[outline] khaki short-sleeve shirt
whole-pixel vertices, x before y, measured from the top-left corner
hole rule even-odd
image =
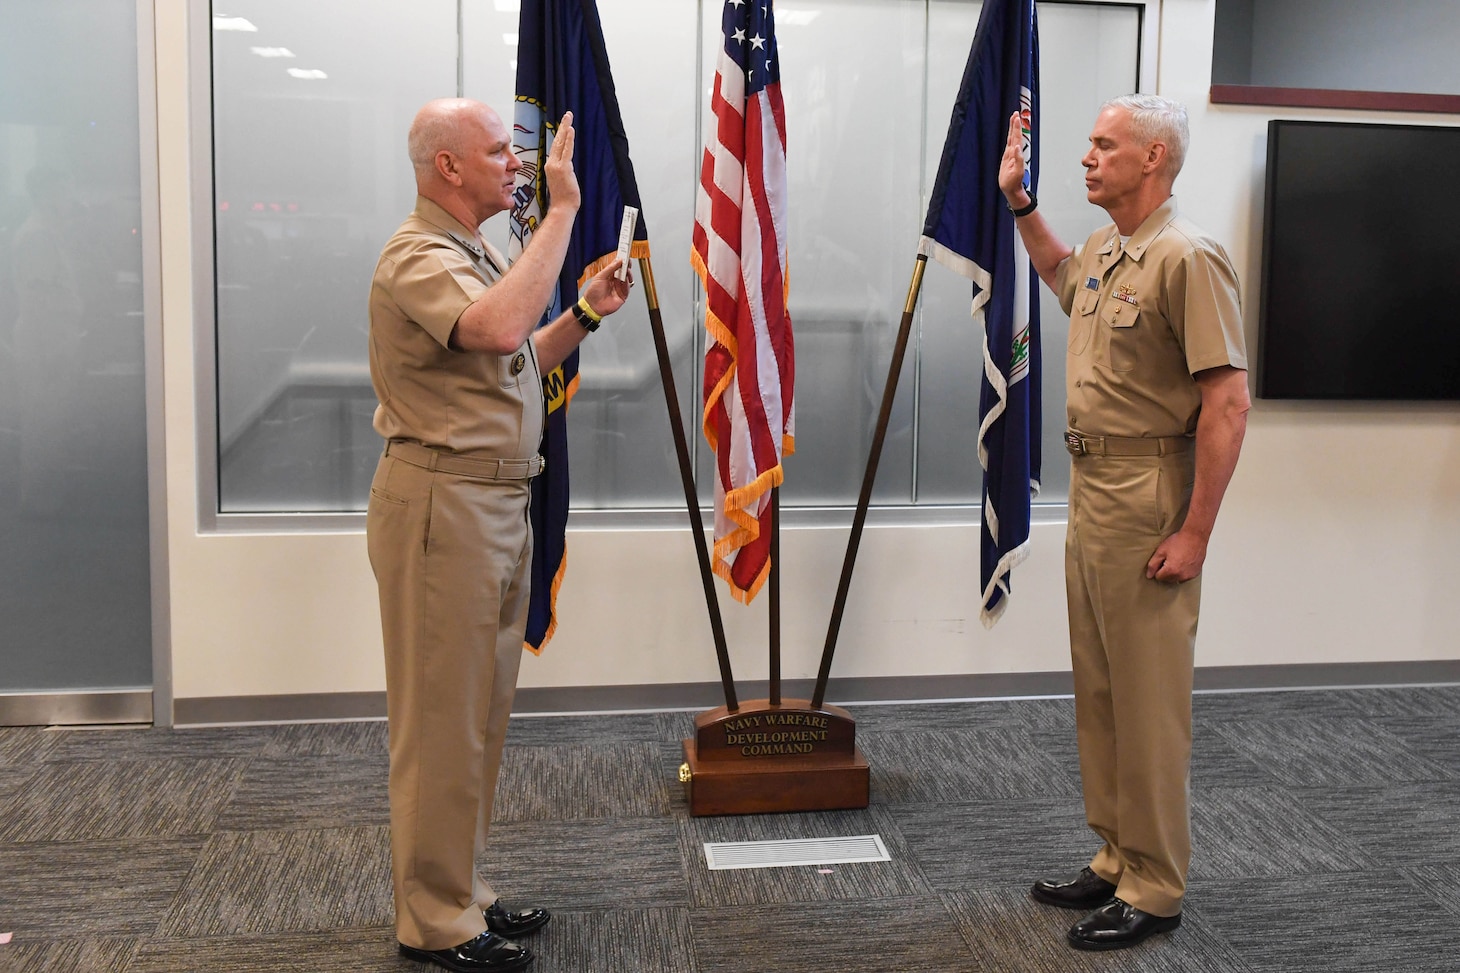
[[[459,316],[506,272],[507,263],[502,255],[435,203],[418,196],[415,209],[385,245],[373,277],[370,296],[369,363],[378,403],[373,426],[382,437],[414,441],[430,447],[493,458],[526,459],[537,454],[542,432],[544,409],[540,373],[530,339],[511,355],[452,350],[447,343]]]
[[[1067,359],[1067,420],[1069,428],[1091,435],[1153,437],[1188,435],[1195,431],[1201,400],[1194,373],[1217,366],[1247,367],[1236,274],[1224,249],[1200,229],[1178,217],[1174,196],[1149,216],[1123,246],[1113,223],[1098,230],[1057,267],[1055,292],[1071,320]]]

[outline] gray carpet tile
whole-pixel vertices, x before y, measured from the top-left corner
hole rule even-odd
[[[697,712],[691,711],[682,712],[666,712],[654,714],[657,739],[668,742],[677,742],[693,736],[694,732],[694,723]]]
[[[58,739],[58,734],[48,728],[34,727],[0,727],[0,769],[7,774],[16,770],[30,767],[44,760]]]
[[[846,708],[856,723],[859,740],[864,733],[903,732],[934,730],[964,730],[1021,727],[1025,725],[1020,703],[1002,700],[975,700],[969,701],[890,705],[849,704]]]
[[[1280,784],[1280,778],[1254,756],[1251,749],[1239,749],[1211,725],[1198,723],[1194,727],[1191,766],[1191,788],[1198,795],[1211,791],[1220,791],[1236,787],[1264,787]]]
[[[1374,721],[1352,717],[1325,718],[1299,717],[1237,723],[1216,723],[1214,728],[1233,748],[1291,786],[1339,786],[1457,779],[1455,773],[1415,752],[1403,740]]]
[[[1272,785],[1278,782],[1276,777],[1246,755],[1239,752],[1209,725],[1198,724],[1194,727],[1191,769],[1191,785],[1194,791],[1222,788]],[[1080,783],[1079,753],[1075,730],[1072,725],[1062,729],[1032,730],[1030,736],[1038,750],[1057,764],[1073,782]]]
[[[1352,871],[1375,865],[1360,843],[1313,813],[1299,797],[1272,785],[1265,788],[1231,787],[1198,794],[1192,801],[1192,833],[1193,859],[1189,875],[1193,885],[1209,878],[1267,877]]]
[[[175,729],[151,727],[120,727],[104,729],[85,728],[57,730],[58,739],[48,759],[59,761],[84,761],[113,762],[131,760],[196,759],[200,758],[251,757],[261,753],[282,729],[273,726],[247,727],[215,727]]]
[[[508,746],[550,746],[615,742],[650,742],[661,738],[658,714],[648,713],[602,714],[575,716],[514,716],[510,722],[507,737]]]
[[[264,755],[368,756],[388,754],[388,733],[386,721],[382,720],[370,720],[290,724],[279,728],[263,751]]]
[[[165,759],[131,760],[110,763],[70,762],[54,765],[56,771],[36,777],[24,791],[13,796],[9,811],[0,825],[0,842],[68,841],[173,836],[209,832],[217,815],[230,796],[245,764],[236,759]]]
[[[209,839],[186,882],[157,928],[160,937],[188,939],[249,934],[268,936],[291,931],[314,931],[392,923],[393,919],[389,864],[389,835],[387,827],[350,828],[264,832],[220,832]]]
[[[1193,717],[1196,722],[1246,723],[1252,721],[1303,717],[1326,718],[1362,715],[1348,690],[1279,690],[1246,692],[1198,692],[1193,695]]]
[[[659,769],[666,782],[669,813],[675,816],[689,815],[688,796],[684,785],[679,779],[679,772],[684,760],[682,741],[670,742],[666,741],[658,744]]]
[[[1086,864],[1099,846],[1099,841],[1086,825],[1080,798],[1052,801],[1014,801],[995,803],[894,806],[889,809],[921,870],[935,889],[957,890],[1006,884],[1027,885],[1042,875],[1072,872]]]
[[[389,824],[388,757],[383,753],[364,755],[324,756],[284,756],[252,759],[244,769],[228,803],[222,808],[215,827],[227,831],[341,827]]]
[[[554,973],[698,973],[689,910],[682,907],[654,909],[617,908],[586,912],[555,911],[551,922],[540,934],[522,941],[539,957],[531,969]]]
[[[1372,718],[1373,722],[1403,740],[1410,750],[1444,767],[1460,776],[1460,708],[1457,712],[1445,716],[1413,715],[1380,716]]]
[[[21,941],[0,947],[0,973],[123,973],[128,967],[139,944],[139,940],[133,939],[99,937],[85,940],[44,942],[32,944]]]
[[[1021,718],[1032,732],[1065,731],[1073,738],[1075,730],[1075,705],[1072,697],[1056,697],[1052,698],[1020,700],[1015,705]]]
[[[1379,716],[1416,716],[1453,717],[1460,712],[1460,686],[1436,686],[1432,687],[1388,687],[1352,690],[1345,692],[1345,700],[1361,715],[1370,717]]]
[[[966,973],[973,968],[971,956],[952,919],[936,898],[915,897],[854,901],[766,904],[750,909],[703,908],[690,913],[700,973],[744,973],[748,971],[783,973],[830,973],[835,970],[862,973]]]
[[[510,823],[493,826],[485,855],[478,862],[479,869],[503,898],[512,903],[538,903],[550,909],[588,909],[610,907],[672,907],[685,905],[689,895],[674,822],[664,818],[619,818]]]
[[[504,752],[493,816],[499,822],[575,818],[638,817],[662,816],[669,814],[669,780],[661,761],[662,744],[654,741],[642,743],[612,742],[558,746],[512,746]]]
[[[1450,921],[1460,920],[1460,862],[1445,865],[1407,867],[1400,870],[1401,877],[1410,885],[1428,899],[1437,903],[1453,917]]]
[[[1206,883],[1188,896],[1188,910],[1199,910],[1201,924],[1222,940],[1256,973],[1450,973],[1457,968],[1453,922],[1436,920],[1436,906],[1395,873],[1374,872]]]
[[[1078,869],[1099,843],[1084,825],[1071,699],[850,707],[875,775],[873,807],[862,811],[692,819],[676,776],[693,711],[515,719],[509,735],[496,823],[481,867],[509,903],[553,907],[558,919],[533,941],[539,970],[690,973],[817,970],[1171,971],[1456,973],[1445,938],[1460,917],[1460,686],[1201,695],[1195,701],[1192,883],[1181,930],[1132,951],[1088,955],[1065,948],[1062,934],[1078,914],[1040,907],[1026,897],[1034,877]],[[426,971],[396,955],[390,898],[385,724],[366,722],[176,730],[0,728],[0,931],[15,931],[16,942],[0,948],[0,971],[113,973],[290,973],[326,969]],[[702,842],[810,836],[880,833],[894,857],[889,863],[709,873]]]
[[[1068,779],[1078,785],[1081,780],[1078,747],[1075,730],[1071,727],[1065,728],[1029,730],[1029,736],[1034,747],[1048,759],[1054,762]]]
[[[203,838],[88,842],[42,843],[0,846],[0,931],[13,931],[17,942],[76,940],[93,936],[109,937],[150,935],[188,874],[202,846]]]
[[[399,956],[393,928],[386,925],[308,934],[283,934],[224,937],[195,940],[172,939],[154,940],[143,945],[124,973],[296,973],[425,973],[428,969],[439,973],[440,967],[416,963]],[[548,972],[538,965],[540,973]]]
[[[1017,727],[986,730],[953,730],[862,734],[860,745],[872,769],[873,800],[882,803],[920,803],[946,801],[975,801],[1045,797],[1079,797],[1078,779],[1072,779],[1059,764],[1044,753],[1027,730]]]
[[[888,810],[875,806],[865,810],[715,817],[683,818],[678,821],[682,854],[690,881],[691,901],[695,907],[735,909],[766,904],[924,896],[932,892]],[[888,851],[891,861],[710,871],[706,863],[705,842],[764,841],[852,836],[878,834]]]
[[[1359,845],[1372,860],[1392,865],[1425,866],[1460,863],[1460,783],[1446,782],[1441,784],[1416,783],[1376,787],[1313,789],[1297,792],[1297,796],[1312,813]]]
[[[1083,913],[1041,905],[1029,897],[1026,885],[942,893],[941,897],[974,957],[967,969],[997,973],[1095,973],[1118,970],[1127,973],[1250,973],[1250,968],[1223,942],[1187,915],[1177,930],[1156,936],[1136,947],[1116,953],[1095,953],[1077,950],[1066,944],[1067,930]]]

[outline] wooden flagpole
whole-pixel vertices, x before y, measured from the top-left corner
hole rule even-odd
[[[773,487],[771,493],[771,519],[769,597],[769,703],[773,707],[781,706],[781,624],[779,487]]]
[[[663,325],[650,259],[646,256],[638,258],[665,398],[675,445],[683,491],[698,558],[702,583],[720,671],[727,710],[733,713],[739,709],[720,609],[714,586],[713,575],[685,432]]]
[[[822,707],[826,688],[856,558],[898,383],[927,259],[926,255],[919,253],[916,260],[894,349],[876,426],[835,598],[811,706],[814,710]]]

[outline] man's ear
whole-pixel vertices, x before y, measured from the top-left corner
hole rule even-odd
[[[448,183],[455,186],[460,186],[462,182],[454,156],[447,150],[443,149],[437,152],[434,161],[436,170],[441,178]]]
[[[1163,167],[1167,153],[1167,146],[1162,142],[1152,142],[1148,148],[1147,157],[1143,165],[1143,173],[1148,174],[1158,171]]]

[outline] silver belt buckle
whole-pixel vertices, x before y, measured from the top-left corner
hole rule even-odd
[[[1083,455],[1086,451],[1084,439],[1078,434],[1073,432],[1067,431],[1064,438],[1068,451],[1075,455]]]

